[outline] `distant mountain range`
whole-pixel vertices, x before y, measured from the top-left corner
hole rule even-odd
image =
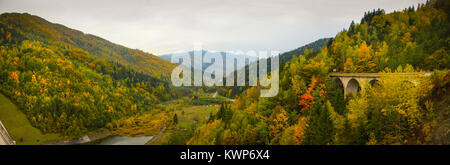
[[[296,56],[303,55],[306,49],[313,51],[315,51],[319,50],[327,45],[331,40],[331,38],[322,38],[306,45],[300,47],[296,49],[280,54],[280,63],[284,63],[291,60],[293,56]],[[229,58],[242,57],[248,58],[251,56],[244,54],[230,54],[232,53],[227,54],[224,52],[213,52],[205,50],[202,50],[202,58],[209,54],[215,53],[219,53],[222,57],[224,69],[229,70],[233,69],[233,67],[227,67],[225,61],[226,63],[226,57],[228,56]],[[160,57],[170,62],[173,55],[189,54],[191,57],[191,66],[194,66],[194,60],[193,55],[194,57],[194,51],[188,51],[190,52],[185,52],[169,54],[160,55],[159,57]],[[204,70],[209,67],[212,63],[208,63],[196,62],[196,64],[201,64],[201,66],[198,65],[194,67],[196,68],[201,68]],[[246,60],[246,64],[244,65],[249,65],[248,60]],[[241,67],[240,67],[236,69],[238,70],[243,68]]]
[[[237,58],[237,57],[241,58],[243,57],[247,58],[251,57],[245,54],[236,54],[221,52],[216,52],[204,50],[202,50],[202,57],[203,59],[206,55],[213,54],[220,54],[222,57],[223,65],[223,69],[230,70],[237,66],[232,66],[230,67],[226,66],[226,58]],[[191,66],[195,67],[196,68],[201,68],[204,70],[213,64],[211,63],[213,62],[209,63],[195,62],[195,64],[201,64],[201,66],[199,65],[194,66],[194,51],[188,51],[190,52],[185,52],[169,54],[162,55],[158,56],[166,60],[171,61],[172,56],[175,55],[175,56],[184,54],[188,53],[191,57]],[[248,64],[248,60],[246,60],[246,65]],[[242,67],[240,67],[236,69],[240,69]],[[217,69],[219,68],[214,68]]]

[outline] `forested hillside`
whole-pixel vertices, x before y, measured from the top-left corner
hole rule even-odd
[[[151,54],[135,49],[131,49],[108,41],[99,37],[66,27],[62,25],[49,22],[40,17],[31,15],[26,13],[22,14],[16,13],[5,13],[0,15],[0,27],[5,30],[1,33],[9,33],[11,36],[10,41],[17,44],[24,40],[29,40],[38,41],[50,45],[67,48],[79,48],[88,52],[93,56],[107,59],[111,61],[118,62],[124,65],[129,65],[134,69],[156,77],[166,76],[171,72],[174,67],[170,62]],[[2,38],[0,42],[8,39]]]
[[[295,56],[280,69],[280,90],[278,96],[271,98],[259,98],[260,87],[251,87],[237,97],[233,104],[226,106],[210,118],[208,123],[197,128],[187,144],[344,144],[449,144],[449,99],[450,75],[449,71],[449,20],[450,2],[446,0],[433,0],[419,6],[387,14],[381,9],[366,13],[359,24],[351,23],[349,29],[338,33],[328,46],[317,52],[307,52],[299,57]],[[334,69],[344,72],[378,72],[385,77],[375,84],[363,89],[355,95],[348,95],[344,97],[342,89],[327,74]],[[417,85],[410,83],[395,74],[407,72],[423,73],[427,71],[432,72],[431,76],[417,79]]]
[[[157,102],[168,100],[177,95],[172,93],[168,77],[168,73],[174,65],[160,58],[138,50],[134,50],[121,46],[91,35],[86,35],[81,32],[64,27],[64,26],[50,23],[38,17],[27,14],[1,14],[0,22],[0,91],[14,101],[27,116],[32,125],[39,129],[44,133],[61,133],[70,137],[79,136],[87,132],[101,128],[114,121],[132,115],[151,110]]]
[[[378,72],[387,68],[394,69],[401,65],[410,64],[417,69],[429,70],[438,69],[446,69],[450,66],[449,47],[449,37],[450,33],[448,12],[449,10],[448,1],[430,1],[426,6],[422,5],[418,6],[418,11],[414,7],[410,7],[400,12],[394,12],[389,14],[385,14],[384,10],[378,9],[366,13],[362,19],[360,24],[351,23],[348,30],[340,32],[334,39],[331,46],[328,49],[328,53],[335,63],[335,67],[344,72]]]

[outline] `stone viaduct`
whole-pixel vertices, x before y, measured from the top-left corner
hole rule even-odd
[[[358,92],[366,86],[375,84],[377,80],[378,81],[383,77],[390,75],[398,76],[406,79],[404,81],[408,81],[416,85],[417,85],[417,78],[430,75],[430,73],[424,73],[420,72],[414,73],[340,73],[334,72],[329,74],[330,77],[334,78],[334,79],[337,84],[337,85],[342,87],[344,92],[344,96],[353,93],[353,94]]]

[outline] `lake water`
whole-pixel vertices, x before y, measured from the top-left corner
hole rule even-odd
[[[119,136],[112,136],[105,139],[100,142],[100,145],[143,145],[153,137],[151,136],[141,136],[137,137]]]

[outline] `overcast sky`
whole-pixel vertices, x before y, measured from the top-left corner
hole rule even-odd
[[[25,12],[39,16],[51,22],[58,23],[81,31],[99,36],[113,42],[132,48],[137,48],[158,55],[178,51],[193,50],[193,43],[202,43],[204,49],[209,50],[223,51],[274,50],[282,52],[290,50],[324,37],[334,37],[336,33],[349,26],[351,21],[359,22],[364,12],[376,8],[381,8],[389,12],[400,10],[412,5],[417,6],[418,2],[422,3],[426,0],[229,0],[225,1],[211,0],[128,0],[124,1],[106,0],[0,0],[0,12]]]

